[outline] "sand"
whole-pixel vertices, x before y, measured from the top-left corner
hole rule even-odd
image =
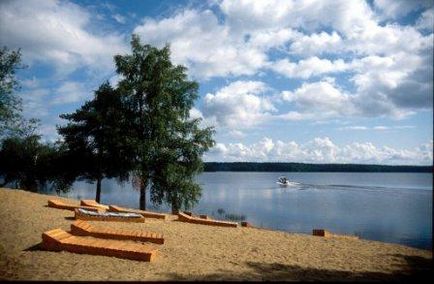
[[[68,231],[75,215],[72,211],[56,209],[47,207],[47,202],[52,196],[27,192],[20,190],[0,189],[0,280],[103,280],[165,281],[172,280],[314,280],[342,280],[346,281],[363,280],[399,280],[417,276],[432,276],[432,252],[400,245],[360,239],[330,238],[254,228],[230,228],[191,224],[174,221],[177,217],[172,215],[167,221],[147,218],[145,223],[95,222],[89,223],[124,229],[142,229],[162,233],[165,238],[165,244],[161,245],[156,260],[152,262],[144,262],[101,256],[45,251],[39,247],[42,232],[59,227]],[[79,205],[79,200],[64,199],[67,202]]]

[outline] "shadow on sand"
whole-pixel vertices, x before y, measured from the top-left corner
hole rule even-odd
[[[432,259],[415,256],[393,255],[393,256],[402,258],[406,261],[406,265],[402,265],[397,272],[393,273],[371,272],[356,272],[309,268],[303,267],[296,265],[288,265],[277,263],[246,262],[246,264],[251,270],[249,273],[244,271],[239,273],[232,271],[223,271],[216,273],[200,276],[193,279],[185,275],[181,275],[174,273],[169,273],[166,275],[175,280],[200,280],[204,281],[221,280],[228,280],[237,281],[241,280],[272,281],[400,281],[416,281],[431,282],[433,279]]]

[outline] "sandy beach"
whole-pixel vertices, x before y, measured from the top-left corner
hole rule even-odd
[[[173,214],[166,220],[162,220],[147,218],[145,223],[90,222],[95,225],[124,229],[145,230],[163,233],[166,242],[159,247],[159,252],[154,262],[144,262],[101,256],[45,251],[40,248],[41,235],[44,231],[59,228],[69,231],[74,215],[72,211],[56,209],[47,207],[48,199],[57,198],[79,205],[79,200],[74,200],[10,189],[0,189],[0,280],[104,280],[164,281],[175,280],[312,280],[342,280],[346,281],[363,280],[400,280],[409,277],[432,276],[432,252],[400,245],[360,239],[326,238],[302,234],[243,227],[233,228],[216,227],[178,222]]]

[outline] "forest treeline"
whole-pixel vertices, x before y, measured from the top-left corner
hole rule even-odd
[[[319,164],[297,163],[289,163],[267,162],[260,163],[256,162],[206,162],[204,165],[204,171],[207,172],[226,171],[253,172],[424,172],[422,173],[432,172],[433,166],[422,166],[400,165],[395,166],[389,165],[356,164]]]

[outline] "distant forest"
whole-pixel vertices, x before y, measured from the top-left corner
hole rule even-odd
[[[433,166],[401,166],[379,165],[357,164],[318,164],[296,163],[284,163],[270,162],[266,163],[246,162],[208,162],[204,164],[204,172],[227,171],[254,172],[425,172],[423,173],[432,172]]]

